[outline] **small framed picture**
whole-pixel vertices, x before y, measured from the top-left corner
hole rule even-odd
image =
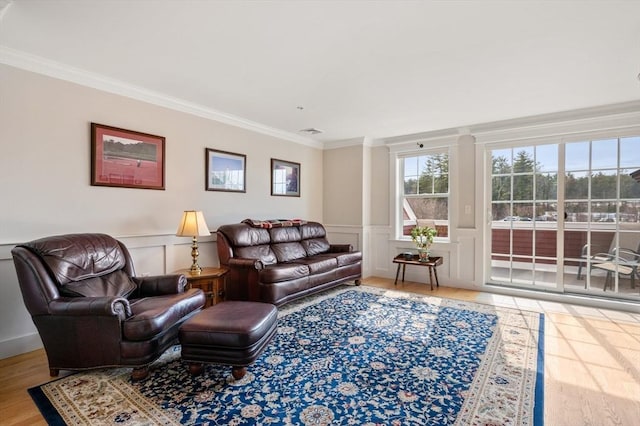
[[[105,186],[165,190],[165,137],[108,126],[95,123],[91,123],[91,186]]]
[[[246,155],[206,148],[206,155],[205,162],[206,172],[205,174],[206,178],[205,189],[209,191],[246,192]]]
[[[300,163],[291,162],[277,159],[271,159],[271,196],[287,196],[300,197]]]

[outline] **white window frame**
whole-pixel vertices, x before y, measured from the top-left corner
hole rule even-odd
[[[450,143],[445,145],[441,143],[428,148],[415,149],[416,145],[412,144],[414,148],[405,150],[402,149],[406,144],[394,147],[390,147],[391,173],[391,186],[394,190],[393,201],[391,208],[391,217],[393,222],[395,239],[399,241],[411,241],[410,236],[403,236],[404,219],[403,215],[404,191],[404,167],[403,163],[405,158],[410,157],[439,154],[447,154],[448,158],[448,192],[446,196],[441,195],[427,194],[416,195],[415,197],[422,198],[447,198],[448,202],[447,220],[448,232],[448,237],[436,237],[434,242],[447,242],[451,241],[452,235],[452,216],[451,212],[454,207],[455,201],[452,195],[453,181],[455,174],[453,167],[454,163],[454,158]]]

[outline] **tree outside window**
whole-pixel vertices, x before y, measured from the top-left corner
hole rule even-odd
[[[402,198],[403,236],[408,236],[414,226],[435,226],[438,231],[438,238],[448,237],[449,213],[448,207],[449,189],[449,158],[447,153],[439,152],[437,153],[416,155],[402,158],[403,193]]]

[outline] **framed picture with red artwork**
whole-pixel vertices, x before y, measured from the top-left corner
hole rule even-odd
[[[103,186],[165,190],[165,138],[160,136],[103,125],[91,122],[91,186]]]

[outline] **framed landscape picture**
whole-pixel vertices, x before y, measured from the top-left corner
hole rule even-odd
[[[246,192],[246,155],[206,148],[205,166],[207,170],[205,174],[206,178],[205,189],[209,191]]]
[[[165,138],[163,137],[99,124],[91,123],[91,185],[161,190],[165,190]]]
[[[271,159],[271,196],[287,196],[300,197],[300,163],[291,162],[277,159]]]

